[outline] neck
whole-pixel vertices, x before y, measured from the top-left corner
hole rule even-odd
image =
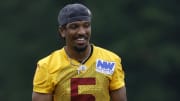
[[[67,54],[69,57],[70,58],[72,58],[80,62],[82,62],[86,60],[90,55],[91,51],[91,47],[89,44],[86,49],[84,51],[80,51],[80,52],[67,46],[65,46],[65,50]]]

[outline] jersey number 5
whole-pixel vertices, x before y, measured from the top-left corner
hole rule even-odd
[[[95,85],[96,83],[95,78],[72,78],[71,81],[71,101],[95,101],[95,96],[94,96],[91,94],[78,94],[78,85]]]

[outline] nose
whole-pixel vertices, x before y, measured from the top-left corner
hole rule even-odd
[[[86,32],[86,27],[85,29],[82,25],[80,28],[79,26],[78,33],[79,34],[85,34]]]

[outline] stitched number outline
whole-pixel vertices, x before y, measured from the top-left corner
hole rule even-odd
[[[95,96],[91,94],[78,94],[78,85],[95,85],[96,83],[95,78],[71,78],[71,101],[95,101]]]

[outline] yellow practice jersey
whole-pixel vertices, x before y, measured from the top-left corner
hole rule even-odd
[[[121,59],[115,54],[109,51],[99,47],[93,45],[93,51],[91,55],[87,61],[84,64],[80,65],[80,63],[75,60],[71,59],[69,59],[63,47],[62,49],[61,49],[54,52],[48,56],[42,59],[38,62],[36,72],[34,77],[33,86],[33,90],[34,92],[45,93],[49,93],[53,94],[54,101],[110,101],[110,97],[109,93],[111,90],[115,90],[120,88],[124,86],[125,85],[124,78],[124,72],[122,68],[121,61]]]

